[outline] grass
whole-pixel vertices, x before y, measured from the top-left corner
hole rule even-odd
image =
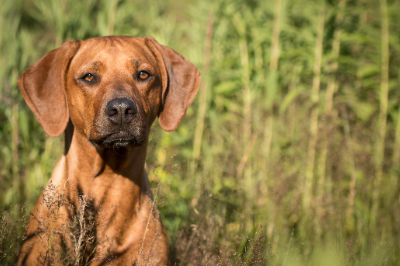
[[[400,260],[400,186],[399,180],[400,136],[400,106],[398,84],[400,80],[400,31],[396,23],[400,10],[400,3],[394,0],[300,1],[291,0],[211,1],[156,0],[138,1],[17,0],[0,1],[0,264],[12,264],[21,243],[29,213],[63,151],[63,137],[55,139],[48,138],[23,100],[16,83],[20,74],[43,55],[67,40],[107,35],[154,36],[160,43],[170,46],[198,66],[204,77],[200,92],[177,131],[170,133],[163,132],[156,122],[151,133],[147,162],[147,169],[153,188],[158,190],[157,207],[168,233],[172,257],[178,265],[394,265]],[[85,265],[81,255],[90,253],[96,244],[90,234],[90,225],[84,225],[89,209],[76,208],[76,219],[65,228],[76,236],[73,257],[59,259],[67,265]]]

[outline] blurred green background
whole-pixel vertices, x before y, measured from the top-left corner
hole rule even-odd
[[[158,206],[168,232],[173,259],[179,265],[398,265],[400,260],[400,86],[400,0],[394,0],[309,0],[305,1],[291,0],[210,0],[194,1],[172,0],[0,0],[0,262],[5,263],[19,249],[19,240],[10,247],[11,239],[21,235],[23,230],[13,227],[21,218],[20,205],[30,211],[63,151],[63,137],[51,138],[47,137],[23,99],[17,85],[18,76],[38,59],[67,40],[109,35],[152,36],[161,43],[174,49],[198,66],[203,77],[199,93],[179,128],[173,133],[164,133],[156,121],[151,133],[147,164],[150,179],[154,187],[159,187]]]

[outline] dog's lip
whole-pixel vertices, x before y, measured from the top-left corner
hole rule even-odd
[[[121,129],[121,131],[108,134],[105,138],[104,140],[107,141],[107,140],[120,139],[129,139],[134,137],[130,135],[129,132],[125,131],[122,131]]]
[[[137,138],[138,137],[133,136],[126,131],[120,131],[116,133],[111,133],[105,136],[105,137],[98,141],[92,140],[94,139],[89,139],[95,146],[106,147],[120,147],[135,146],[139,146],[142,144],[142,140]]]

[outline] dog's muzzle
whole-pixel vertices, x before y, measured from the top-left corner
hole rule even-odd
[[[89,140],[95,147],[110,148],[123,148],[129,146],[140,146],[146,138],[147,131],[146,128],[146,120],[144,114],[138,110],[139,108],[135,102],[127,98],[116,98],[109,101],[103,110],[103,116],[95,122],[94,132],[89,136]]]

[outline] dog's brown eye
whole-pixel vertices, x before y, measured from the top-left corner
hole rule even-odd
[[[86,81],[90,81],[89,82],[93,80],[94,78],[95,77],[91,74],[89,73],[84,76],[83,75],[83,79]]]
[[[149,76],[149,74],[148,73],[144,71],[140,71],[139,74],[139,76],[138,77],[143,80],[146,80]]]

